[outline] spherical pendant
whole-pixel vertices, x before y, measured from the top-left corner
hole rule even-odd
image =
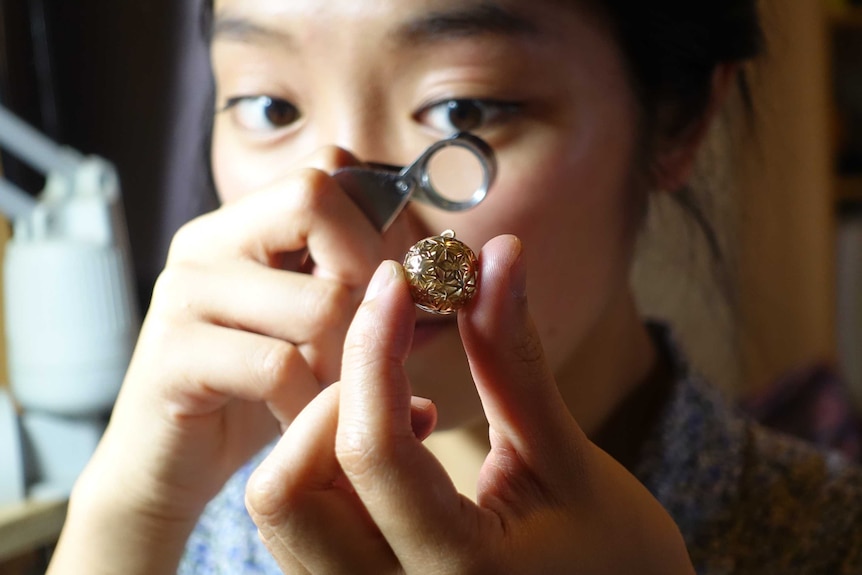
[[[446,315],[454,313],[469,302],[475,294],[478,281],[479,262],[473,251],[465,244],[455,238],[455,233],[451,230],[446,230],[439,236],[435,236],[424,239],[414,245],[406,254],[403,265],[415,304],[421,309],[437,314]]]

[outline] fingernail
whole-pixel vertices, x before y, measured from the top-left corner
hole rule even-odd
[[[429,408],[433,404],[432,400],[423,397],[415,396],[411,396],[411,405],[415,408],[419,410],[425,410]]]
[[[411,399],[411,425],[415,437],[423,442],[434,430],[437,420],[437,411],[432,401],[421,397],[413,396]]]
[[[526,288],[527,278],[526,267],[523,258],[523,253],[521,241],[516,238],[515,245],[515,258],[510,269],[510,290],[514,298],[518,299],[522,299],[526,297]]]
[[[368,286],[363,302],[368,302],[374,299],[397,277],[398,269],[398,264],[392,260],[387,260],[380,265],[374,274]]]

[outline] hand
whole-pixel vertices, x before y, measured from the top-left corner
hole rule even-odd
[[[108,430],[93,458],[76,485],[64,540],[87,539],[76,547],[98,550],[96,538],[120,538],[118,527],[97,528],[98,524],[121,525],[128,531],[122,545],[138,544],[142,561],[155,555],[144,547],[156,531],[162,539],[172,538],[171,552],[177,553],[203,508],[241,464],[279,434],[322,388],[338,377],[344,337],[373,270],[384,257],[383,239],[327,172],[356,160],[336,148],[327,148],[273,185],[188,223],[174,238],[165,269],[157,283],[151,305]],[[114,556],[129,556],[117,541]],[[169,563],[171,554],[161,548],[158,553]],[[60,557],[73,546],[60,544]]]
[[[390,261],[378,269],[345,342],[342,381],[319,396],[303,411],[249,481],[246,502],[265,542],[286,573],[419,573],[423,574],[496,573],[660,574],[693,573],[682,538],[666,511],[629,473],[585,437],[561,399],[528,314],[519,242],[510,236],[489,241],[482,253],[480,294],[458,317],[463,341],[490,426],[491,451],[482,467],[476,504],[459,495],[441,465],[420,443],[434,418],[433,405],[413,397],[402,365],[410,348],[414,310],[400,266]]]

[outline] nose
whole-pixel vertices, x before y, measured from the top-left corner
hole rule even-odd
[[[362,164],[359,158],[348,149],[344,147],[332,144],[326,144],[314,151],[303,163],[304,166],[317,169],[329,173],[331,173],[341,168],[360,165]]]
[[[318,145],[332,145],[348,151],[359,161],[392,164],[404,163],[403,145],[400,141],[400,133],[387,100],[387,90],[365,76],[343,78],[339,88],[321,96],[324,101],[317,108],[321,114],[315,118]]]
[[[318,109],[326,110],[326,114],[314,118],[316,145],[320,147],[316,157],[321,163],[319,167],[332,173],[339,168],[358,165],[368,162],[397,165],[407,165],[413,160],[411,146],[402,140],[400,132],[387,112],[387,106],[384,93],[377,90],[364,78],[364,86],[357,82],[351,82],[336,93],[330,93],[325,96],[326,102],[320,102]],[[427,234],[419,220],[411,215],[409,204],[399,215],[385,233],[385,257],[400,260],[408,247]]]

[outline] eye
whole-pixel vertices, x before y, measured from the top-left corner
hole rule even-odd
[[[452,99],[435,103],[425,107],[416,114],[417,120],[440,132],[447,134],[475,131],[492,126],[517,111],[520,107],[517,103],[475,99]]]
[[[300,112],[293,104],[286,100],[264,96],[242,96],[229,99],[226,104],[220,111],[224,112],[229,111],[232,115],[234,120],[241,128],[253,132],[262,133],[271,132],[288,126],[296,122],[300,117]]]

